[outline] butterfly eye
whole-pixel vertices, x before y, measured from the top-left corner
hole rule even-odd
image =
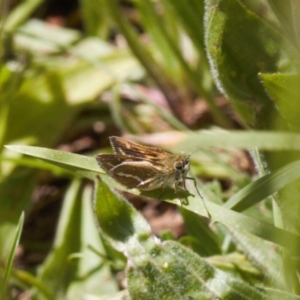
[[[174,166],[177,170],[182,170],[183,168],[183,166],[182,162],[176,162]]]

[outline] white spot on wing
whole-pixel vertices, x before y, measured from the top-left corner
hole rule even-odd
[[[128,177],[129,177],[133,178],[139,182],[140,182],[141,185],[144,184],[144,181],[140,178],[137,176],[121,172],[120,172],[116,174],[119,176]]]

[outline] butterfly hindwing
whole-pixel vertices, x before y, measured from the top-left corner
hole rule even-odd
[[[141,158],[134,157],[127,155],[105,154],[101,154],[96,157],[98,162],[102,169],[106,171],[110,176],[118,182],[125,186],[129,188],[137,188],[143,190],[150,190],[154,188],[157,188],[162,185],[167,174],[162,170],[154,165],[150,162]]]

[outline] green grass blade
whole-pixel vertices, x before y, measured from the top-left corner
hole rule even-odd
[[[50,149],[38,147],[30,146],[24,146],[10,145],[5,148],[15,151],[41,159],[42,159],[55,165],[68,170],[86,178],[93,180],[95,179],[95,173],[99,173],[100,169],[98,166],[95,158],[85,156],[66,152]]]
[[[90,185],[83,188],[81,180],[76,179],[70,186],[65,196],[61,213],[58,224],[53,248],[40,268],[39,277],[41,281],[51,288],[57,298],[72,299],[83,299],[86,290],[95,295],[104,295],[116,292],[116,282],[112,279],[109,266],[98,253],[90,249],[95,249],[102,254],[104,250],[93,216],[92,204],[90,200],[92,197],[92,190]]]
[[[193,211],[193,212],[203,216],[207,216],[206,210],[203,204],[204,200],[213,221],[222,223],[227,226],[232,227],[238,230],[244,231],[257,236],[265,240],[273,242],[287,248],[293,253],[297,253],[298,249],[298,245],[300,245],[300,236],[286,230],[281,229],[267,223],[228,209],[224,207],[208,201],[205,194],[200,190],[204,199],[201,199],[197,194],[196,190],[190,182],[187,182],[187,188],[191,193],[187,199],[189,204],[182,206],[186,209]],[[167,200],[173,203],[175,202],[171,200]],[[177,205],[180,205],[179,201]]]
[[[11,250],[8,257],[7,264],[6,263],[3,279],[1,284],[0,282],[0,299],[3,299],[4,297],[5,292],[9,277],[11,272],[13,261],[17,246],[18,246],[22,231],[24,222],[24,213],[22,213],[20,217],[18,225],[17,225],[15,237],[12,245]]]
[[[252,206],[271,195],[277,192],[281,189],[286,186],[300,177],[300,159],[299,161],[293,162],[279,169],[273,173],[265,175],[254,182],[248,185],[244,188],[238,192],[226,202],[225,207],[238,211],[242,211]]]
[[[11,31],[15,29],[23,23],[33,12],[42,2],[42,0],[27,0],[25,1],[24,1],[15,8],[9,15],[4,23],[4,27],[6,31]],[[3,26],[3,24],[0,25],[1,26]]]
[[[187,182],[188,189],[191,193],[183,191],[176,194],[173,189],[165,189],[163,197],[160,190],[148,191],[143,191],[131,190],[132,193],[142,194],[146,196],[158,199],[162,196],[162,200],[170,201],[174,203],[174,199],[177,199],[177,204],[181,206],[181,202],[178,197],[182,199],[186,199],[189,204],[184,206],[184,207],[200,215],[207,216],[207,212],[203,202],[204,200],[213,219],[213,220],[229,226],[233,226],[238,229],[243,230],[250,233],[288,248],[290,251],[294,252],[297,245],[300,245],[300,237],[287,231],[283,230],[264,222],[259,221],[215,204],[198,196],[194,186],[191,182]],[[24,146],[9,146],[9,149],[17,151],[40,158],[53,163],[90,179],[95,179],[95,173],[99,173],[100,169],[97,164],[95,158],[91,158],[79,155],[59,151],[36,147]],[[111,179],[105,176],[112,187],[121,187]]]
[[[21,270],[13,270],[13,276],[23,283],[27,284],[39,291],[41,298],[49,300],[55,300],[56,298],[53,292],[44,282],[28,272]]]
[[[180,136],[176,141],[179,145],[174,145],[178,151],[194,151],[199,148],[214,147],[224,148],[231,147],[246,149],[252,149],[257,148],[260,150],[269,150],[273,151],[288,150],[300,150],[300,134],[281,131],[249,131],[233,130],[229,131],[221,130],[201,130],[194,132],[180,132]],[[163,136],[166,135],[165,140],[170,133],[155,134],[161,137],[161,140],[164,140]]]

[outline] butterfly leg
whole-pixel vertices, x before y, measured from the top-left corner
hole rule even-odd
[[[185,188],[185,183],[186,182],[182,181],[179,180],[174,182],[174,188],[176,195],[178,192],[177,188],[181,189],[182,190],[187,191],[186,186]],[[181,199],[183,198],[179,198],[180,202],[180,206],[182,207],[184,205],[188,205],[189,203],[187,198],[183,200]]]

